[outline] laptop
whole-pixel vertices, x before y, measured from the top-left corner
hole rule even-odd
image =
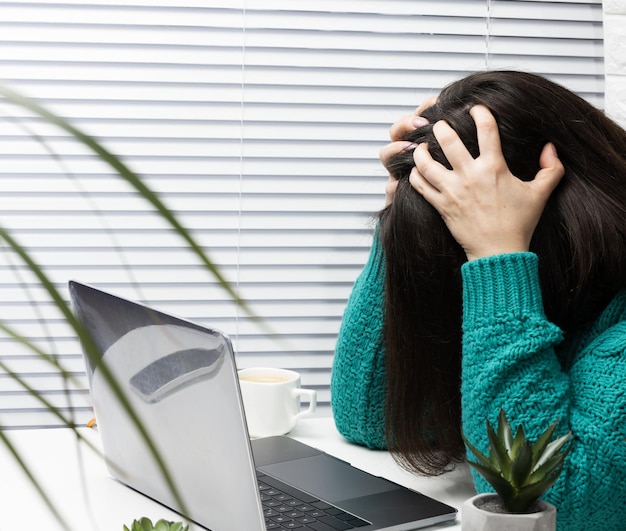
[[[70,281],[69,288],[75,314],[91,338],[91,349],[83,339],[83,350],[97,424],[109,473],[122,483],[178,512],[190,520],[213,531],[262,531],[278,529],[296,529],[300,531],[375,530],[410,530],[456,519],[455,509],[424,495],[362,471],[317,449],[285,436],[249,440],[232,344],[224,333],[122,298],[76,281]],[[160,466],[109,382],[109,375],[117,382],[127,404],[135,412],[162,461]]]

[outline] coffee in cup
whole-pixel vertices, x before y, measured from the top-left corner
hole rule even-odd
[[[285,369],[257,367],[238,371],[240,388],[243,401],[246,419],[250,436],[255,438],[286,434],[294,427],[299,419],[314,412],[317,404],[317,391],[300,387],[300,376],[297,372]],[[300,405],[302,396],[308,401],[308,408],[301,410]]]
[[[271,375],[242,376],[240,374],[239,379],[244,381],[256,383],[277,383],[289,381],[289,378],[283,376]]]

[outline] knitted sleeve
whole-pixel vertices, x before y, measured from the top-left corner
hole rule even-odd
[[[623,529],[626,513],[626,323],[626,293],[619,294],[593,325],[564,341],[562,332],[545,318],[539,284],[537,256],[531,253],[514,253],[467,262],[462,269],[464,290],[462,385],[463,429],[469,440],[486,452],[488,445],[485,430],[485,418],[495,423],[500,408],[504,408],[514,428],[521,423],[532,440],[553,421],[560,418],[559,435],[571,430],[573,434],[572,448],[560,477],[544,498],[557,507],[557,529],[571,531],[595,529],[612,530]],[[491,490],[486,482],[475,473],[474,477],[478,491]]]
[[[384,363],[385,353],[383,337],[384,302],[384,282],[385,274],[383,250],[376,232],[368,261],[356,281],[345,309],[336,347],[331,380],[331,402],[334,419],[339,432],[351,442],[378,449],[385,448],[385,420],[384,416],[386,388],[385,367]]]

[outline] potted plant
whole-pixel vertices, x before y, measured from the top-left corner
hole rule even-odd
[[[123,531],[188,531],[189,526],[184,526],[182,522],[175,522],[167,521],[163,519],[159,520],[154,524],[152,522],[149,518],[143,517],[141,519],[133,521],[130,528],[125,525],[124,524]]]
[[[556,507],[539,499],[555,482],[561,472],[564,460],[571,447],[568,443],[571,436],[571,432],[551,442],[557,423],[552,424],[532,443],[527,439],[522,426],[518,426],[515,437],[504,411],[500,410],[497,429],[493,428],[487,419],[487,434],[489,442],[489,456],[484,455],[463,436],[465,442],[470,452],[477,458],[478,462],[468,461],[469,465],[482,475],[497,493],[480,494],[466,501],[462,508],[462,531],[553,531],[556,527]]]

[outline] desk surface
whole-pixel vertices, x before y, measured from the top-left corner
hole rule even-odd
[[[67,429],[18,430],[5,433],[16,447],[73,531],[121,531],[124,524],[130,525],[134,519],[145,516],[154,522],[161,518],[178,521],[182,519],[179,515],[114,480],[109,474],[101,458],[84,444],[78,444],[72,431]],[[423,493],[457,508],[469,497],[475,493],[468,468],[464,465],[452,472],[436,478],[417,477],[401,469],[387,452],[373,451],[347,443],[337,432],[331,418],[302,419],[290,436],[346,461],[373,474],[381,476]],[[55,531],[64,529],[56,521],[4,445],[0,441],[0,529],[37,529]],[[83,429],[85,437],[99,447],[99,438],[96,430]],[[441,527],[447,529],[460,529],[460,522]],[[199,531],[204,528],[191,525],[189,531]]]

